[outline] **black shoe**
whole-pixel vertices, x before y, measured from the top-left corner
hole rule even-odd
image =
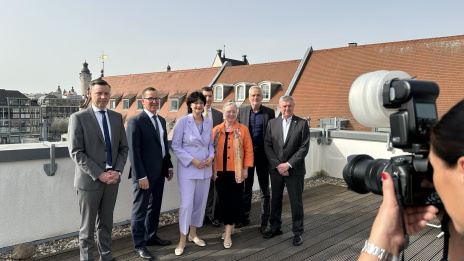
[[[296,246],[297,246],[301,245],[303,241],[301,236],[299,235],[295,235],[293,240],[293,244]]]
[[[261,225],[260,230],[262,234],[265,234],[267,230],[268,222],[266,221],[262,221]]]
[[[144,249],[136,249],[135,251],[140,258],[141,256],[141,258],[150,260],[154,259],[154,257],[146,248]]]
[[[206,219],[210,222],[213,227],[220,227],[220,222],[219,224],[218,220],[216,220],[211,217],[207,216]]]
[[[173,243],[169,240],[163,240],[158,237],[157,237],[153,240],[148,240],[146,243],[147,246],[156,246],[154,245],[163,246],[167,246],[172,244]]]
[[[111,258],[113,259],[109,260],[110,261],[117,261],[117,258]]]
[[[280,230],[272,231],[273,230],[268,230],[265,234],[264,232],[263,238],[264,238],[268,239],[278,235],[282,235],[284,233]]]

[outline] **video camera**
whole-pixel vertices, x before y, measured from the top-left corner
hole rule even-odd
[[[429,148],[429,135],[432,128],[437,121],[436,100],[440,90],[436,83],[428,81],[420,81],[412,79],[409,75],[401,71],[376,71],[361,75],[352,84],[349,95],[350,110],[357,121],[368,127],[390,127],[392,146],[412,154],[393,157],[389,159],[374,159],[367,154],[349,155],[347,164],[343,170],[343,177],[349,188],[355,192],[362,193],[372,192],[376,194],[382,195],[381,172],[389,172],[395,183],[395,193],[404,206],[411,206],[426,205],[429,197],[434,191],[433,184],[433,169],[428,160]]]

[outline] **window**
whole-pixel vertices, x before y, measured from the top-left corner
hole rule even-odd
[[[115,99],[110,99],[110,109],[115,109],[116,105],[116,103]]]
[[[128,110],[129,108],[129,99],[124,99],[123,102],[123,110]]]
[[[261,87],[263,96],[263,100],[265,101],[269,101],[270,100],[271,88],[269,84],[262,84]]]
[[[137,99],[137,110],[143,110],[143,106],[142,101],[141,99]]]
[[[214,92],[214,100],[217,101],[222,101],[223,99],[223,87],[221,86],[216,86]]]
[[[17,99],[13,99],[9,100],[9,105],[12,106],[18,106],[19,104],[19,100]]]
[[[236,89],[236,100],[239,101],[244,101],[245,99],[245,86],[243,85],[238,85]]]
[[[170,111],[178,111],[179,107],[179,99],[177,98],[171,98],[170,103]]]
[[[21,106],[29,106],[30,104],[30,100],[28,99],[21,99],[20,102]]]

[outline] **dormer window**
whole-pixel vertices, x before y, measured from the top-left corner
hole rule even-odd
[[[138,111],[143,110],[142,97],[143,96],[139,96],[138,98],[137,96],[137,109]]]
[[[131,105],[135,99],[136,95],[134,94],[127,94],[127,95],[123,97],[123,110],[129,110],[129,109]]]
[[[214,93],[215,97],[214,101],[222,101],[223,99],[223,86],[217,86],[215,89]]]
[[[270,84],[263,84],[259,87],[261,87],[263,97],[263,101],[269,101],[271,97],[271,89]]]
[[[233,85],[231,84],[218,83],[218,84],[213,85],[214,95],[214,101],[217,102],[222,102],[229,92],[233,87]]]
[[[110,109],[115,109],[120,101],[122,97],[122,94],[117,94],[110,97]]]
[[[110,99],[110,109],[115,109],[116,107],[116,100],[114,99]]]
[[[170,109],[170,111],[178,111],[179,109],[179,99],[175,98],[173,98],[175,99],[171,98]]]
[[[235,100],[239,103],[236,105],[240,106],[240,104],[244,102],[248,96],[248,92],[250,87],[252,86],[256,86],[256,84],[254,83],[243,82],[239,82],[234,85],[235,89]]]
[[[172,112],[176,112],[178,111],[183,100],[187,93],[176,93],[170,97],[170,111]]]
[[[276,92],[279,87],[281,87],[282,84],[280,82],[268,81],[262,81],[258,83],[258,86],[261,88],[263,96],[263,101],[265,102],[269,102]]]

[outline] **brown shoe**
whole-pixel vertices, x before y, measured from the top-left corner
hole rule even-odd
[[[267,229],[268,223],[267,221],[262,221],[261,225],[260,230],[262,234],[266,233]]]

